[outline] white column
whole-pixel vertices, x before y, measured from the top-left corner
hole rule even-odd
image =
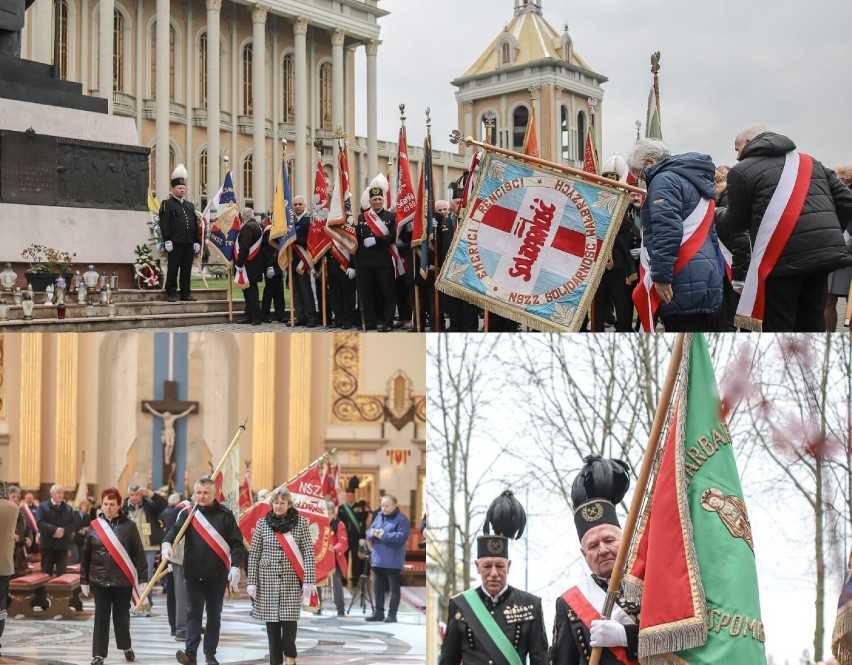
[[[273,98],[272,105],[272,161],[270,165],[267,181],[271,185],[270,203],[274,195],[275,187],[274,181],[277,177],[281,162],[281,146],[279,134],[279,123],[283,121],[282,104],[282,63],[279,36],[281,19],[273,14],[271,28],[272,33],[271,86]]]
[[[33,60],[51,65],[53,61],[53,8],[53,0],[37,0],[33,6],[28,19],[33,21]]]
[[[474,133],[473,118],[473,101],[465,101],[462,105],[464,112],[464,126],[462,130],[465,136],[471,136],[477,138]],[[459,143],[459,152],[468,156],[470,156],[472,152],[472,147],[468,147],[463,143]]]
[[[167,198],[170,192],[169,153],[169,127],[170,91],[169,80],[170,58],[170,0],[156,0],[156,82],[155,97],[156,103],[155,140],[156,152],[156,189],[158,197],[161,201]]]
[[[135,76],[136,120],[137,133],[141,144],[142,136],[143,111],[145,94],[144,87],[145,76],[148,69],[145,64],[144,54],[146,46],[144,20],[144,0],[136,0],[136,7],[135,30],[136,37],[135,52]]]
[[[193,37],[194,31],[192,17],[192,3],[186,2],[185,9],[184,65],[183,78],[184,87],[185,129],[185,155],[184,162],[187,166],[190,176],[188,183],[187,194],[191,200],[201,200],[196,198],[195,191],[200,195],[200,183],[201,179],[195,169],[192,116],[194,99],[193,91],[195,79],[194,66],[195,45]]]
[[[293,194],[305,195],[308,190],[306,151],[308,114],[307,99],[307,60],[306,37],[308,26],[307,20],[300,18],[293,23],[295,53],[294,54],[296,107],[295,118],[295,145],[293,149],[295,160],[295,186]]]
[[[345,33],[339,30],[335,30],[332,35],[332,127],[335,132],[338,127],[344,128],[344,102],[345,98],[344,87],[344,55],[343,50],[345,39]],[[337,144],[335,140],[335,155],[337,150]]]
[[[208,197],[212,197],[218,189],[221,179],[219,173],[220,135],[220,15],[222,0],[207,0],[207,88],[206,92],[207,104],[207,155],[208,165],[207,169]]]
[[[90,65],[89,38],[89,27],[90,21],[89,4],[88,0],[81,0],[80,21],[80,41],[81,45],[80,62],[80,76],[79,80],[82,85],[82,93],[87,95],[90,88],[89,80],[91,64]],[[27,33],[26,28],[23,34]]]
[[[67,32],[68,44],[67,48],[68,58],[68,80],[73,81],[78,81],[77,70],[77,59],[79,55],[77,47],[77,26],[79,18],[75,3],[72,2],[68,4],[68,23]]]
[[[113,107],[113,69],[114,23],[114,0],[100,0],[99,11],[99,49],[98,72],[98,96],[108,100],[109,112],[112,113]]]
[[[253,70],[252,74],[253,118],[253,198],[255,211],[266,211],[268,202],[266,194],[267,184],[267,169],[265,147],[266,91],[265,58],[266,53],[265,38],[265,24],[268,10],[264,7],[256,6],[252,11],[253,33]]]
[[[377,137],[377,52],[380,41],[372,40],[366,44],[367,62],[367,163],[366,174],[367,182],[375,176],[378,165]]]
[[[240,71],[242,55],[239,44],[237,28],[237,7],[236,3],[231,3],[231,43],[233,47],[231,51],[231,115],[232,119],[230,136],[231,142],[231,148],[230,167],[238,179],[237,192],[238,200],[242,197],[243,188],[242,177],[242,157],[238,150],[238,137],[237,124],[238,116],[242,111],[240,103]]]

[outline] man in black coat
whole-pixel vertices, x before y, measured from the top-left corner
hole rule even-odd
[[[201,251],[201,240],[196,211],[192,203],[185,199],[187,171],[181,163],[173,172],[171,182],[172,191],[170,197],[162,202],[159,211],[159,224],[168,257],[168,263],[165,287],[168,302],[176,302],[179,279],[180,301],[195,301],[191,293],[191,274],[193,257]]]
[[[354,490],[358,487],[357,477],[352,477],[346,495],[346,500],[338,509],[338,517],[344,524],[347,531],[350,578],[354,589],[358,583],[365,566],[365,558],[359,557],[359,548],[363,548],[360,553],[366,556],[365,534],[370,512],[365,500],[356,501],[356,495]]]
[[[478,554],[476,564],[481,580],[481,586],[453,597],[449,602],[447,625],[438,665],[479,665],[506,664],[510,662],[503,649],[514,649],[521,662],[533,665],[546,665],[548,661],[548,647],[540,598],[509,585],[507,579],[511,563],[508,557],[508,538],[501,535],[484,535],[477,538]]]
[[[259,283],[264,277],[264,259],[262,255],[262,242],[263,230],[254,216],[254,210],[247,208],[241,212],[241,227],[238,235],[234,262],[237,269],[245,269],[248,278],[249,286],[243,289],[245,305],[243,318],[238,322],[243,324],[260,325],[262,321],[259,293]]]
[[[360,214],[357,219],[356,232],[358,247],[355,257],[360,305],[364,311],[365,324],[367,329],[377,328],[379,332],[386,332],[391,330],[396,307],[395,274],[393,259],[388,250],[396,241],[395,214],[384,209],[385,194],[381,187],[370,187],[369,193],[370,209]],[[381,301],[381,310],[377,305]],[[379,221],[374,221],[373,214]]]
[[[26,10],[33,4],[35,0],[3,0],[0,4],[0,54],[20,57],[21,43],[21,32],[24,26]],[[42,34],[41,39],[46,38]]]
[[[739,162],[727,174],[728,205],[721,223],[734,231],[748,231],[753,244],[752,258],[743,289],[738,313],[760,321],[761,291],[765,297],[761,329],[766,332],[789,331],[812,332],[825,330],[824,309],[827,297],[827,275],[832,271],[852,264],[852,258],[846,248],[842,233],[852,221],[852,192],[829,170],[816,160],[797,152],[794,142],[787,137],[759,127],[751,127],[738,135],[735,142]],[[762,254],[762,247],[783,246],[776,260],[771,251]],[[758,269],[762,264],[768,274],[761,290]],[[791,225],[785,224],[785,217],[790,217]]]
[[[37,520],[41,543],[41,571],[48,574],[63,575],[67,568],[67,557],[73,536],[78,524],[76,513],[64,500],[64,489],[62,485],[54,484],[50,489],[50,500],[40,503],[38,509]]]
[[[293,254],[293,263],[291,267],[293,283],[293,292],[295,311],[295,326],[317,327],[319,321],[312,284],[313,279],[310,266],[301,273],[295,268],[301,263],[299,253],[294,247]],[[295,245],[307,254],[307,242],[311,224],[311,216],[306,213],[306,203],[304,197],[296,195],[293,199],[294,222],[296,229],[296,236]]]
[[[215,656],[219,640],[222,608],[226,587],[237,590],[244,553],[243,538],[233,514],[229,509],[215,500],[215,483],[209,476],[196,481],[194,488],[194,498],[197,503],[196,513],[184,536],[185,543],[184,566],[187,612],[185,650],[179,650],[176,655],[177,661],[183,665],[196,665],[197,652],[201,639],[201,627],[202,619],[206,606],[207,620],[203,646],[207,665],[219,665]],[[187,510],[180,513],[176,522],[165,536],[161,552],[166,559],[171,555],[171,546],[191,511]]]
[[[156,555],[162,543],[164,532],[161,516],[168,504],[165,498],[149,489],[136,484],[131,484],[128,488],[128,493],[122,504],[122,509],[136,525],[140,535],[145,555],[148,571],[156,570],[155,561]],[[153,605],[153,599],[150,595],[147,600]]]
[[[267,217],[263,223],[263,232],[261,246],[261,250],[265,280],[265,286],[261,303],[261,319],[265,322],[271,322],[271,310],[274,306],[276,322],[286,323],[283,272],[278,262],[278,253],[277,240],[274,244],[270,242],[271,224]]]

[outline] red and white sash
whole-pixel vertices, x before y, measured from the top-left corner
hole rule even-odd
[[[600,611],[603,607],[607,594],[589,577],[585,577],[575,586],[570,588],[562,594],[562,598],[571,608],[586,627],[590,629],[592,621],[601,619]],[[636,624],[618,605],[614,604],[611,613],[611,619],[625,626]],[[624,647],[608,647],[607,649],[621,662],[627,665],[631,665],[637,663],[628,658],[627,652]]]
[[[274,532],[274,534],[287,558],[294,570],[300,582],[304,585],[305,581],[304,560],[301,552],[291,532],[283,533]],[[319,608],[319,599],[317,590],[312,590],[310,594],[303,599],[304,608],[314,611]]]
[[[34,538],[37,543],[40,539],[40,535],[38,527],[37,522],[28,505],[24,504],[22,507],[22,510],[26,519],[29,523],[34,533]]]
[[[719,245],[724,261],[724,265],[727,278],[729,283],[733,283],[732,266],[732,253],[720,240]]]
[[[245,264],[241,267],[235,267],[235,283],[241,288],[245,289],[250,286],[250,282]],[[262,232],[260,236],[257,240],[249,249],[249,253],[246,262],[255,259],[261,248],[263,235]],[[235,243],[235,255],[239,256],[241,252],[239,236]]]
[[[791,151],[785,155],[785,163],[777,187],[771,198],[760,224],[752,250],[752,256],[737,310],[737,315],[762,321],[765,314],[765,280],[772,271],[789,238],[802,210],[810,184],[813,167],[813,159],[808,155]]]
[[[231,563],[230,555],[231,553],[231,548],[225,540],[200,511],[196,510],[192,524],[194,528],[207,544],[222,561],[225,567],[226,571],[230,571]]]
[[[375,237],[383,237],[389,235],[389,229],[383,220],[371,209],[364,212],[364,217],[365,221]],[[395,277],[399,277],[405,274],[405,268],[402,259],[396,246],[392,244],[387,249],[388,252],[392,259],[395,272]]]
[[[697,206],[683,222],[683,236],[674,269],[673,274],[677,274],[698,252],[707,238],[714,218],[715,202],[710,199],[702,198]],[[653,285],[651,274],[649,254],[643,242],[640,253],[640,259],[639,282],[633,293],[632,298],[644,332],[653,332],[654,316],[660,304],[661,300]]]
[[[146,585],[140,584],[136,568],[123,544],[119,540],[117,536],[107,521],[102,516],[92,521],[91,526],[111,556],[131,585],[131,604],[135,606],[139,601]]]

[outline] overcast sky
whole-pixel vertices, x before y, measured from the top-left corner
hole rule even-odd
[[[852,102],[849,67],[852,62],[852,2],[845,0],[752,2],[728,0],[705,3],[665,0],[642,2],[622,0],[541,0],[545,18],[559,32],[567,21],[576,52],[596,71],[610,79],[603,86],[603,145],[599,147],[602,160],[617,151],[626,156],[635,138],[635,119],[644,121],[651,82],[650,53],[661,50],[660,88],[663,136],[675,152],[697,151],[709,153],[717,164],[734,162],[733,138],[741,129],[756,123],[792,137],[799,148],[831,167],[852,161],[852,132],[847,125]],[[434,148],[451,150],[447,134],[458,125],[455,89],[449,82],[464,73],[513,15],[514,0],[381,0],[379,5],[391,13],[381,20],[381,43],[378,59],[378,139],[396,140],[399,124],[398,103],[406,102],[410,143],[421,143],[425,132],[425,107],[432,107]],[[360,94],[357,103],[357,133],[366,137],[366,95]],[[358,87],[366,91],[364,49],[356,57]]]

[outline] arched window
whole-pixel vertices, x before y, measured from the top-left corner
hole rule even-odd
[[[253,112],[252,88],[253,56],[253,51],[252,44],[250,43],[245,45],[242,51],[242,115],[251,115]]]
[[[175,78],[175,65],[176,35],[173,26],[170,26],[169,36],[170,42],[170,46],[169,51],[170,55],[169,70],[169,96],[172,102],[175,98],[176,85]],[[156,97],[156,21],[152,23],[151,46],[151,96]]]
[[[64,80],[68,79],[68,52],[69,10],[68,4],[66,0],[61,0],[59,7],[59,30],[58,49],[60,78]]]
[[[292,124],[295,120],[295,95],[294,64],[294,57],[292,52],[284,56],[283,63],[283,122]]]
[[[577,161],[583,161],[585,152],[586,134],[586,120],[585,115],[582,111],[577,114],[577,134],[578,138],[577,147]]]
[[[501,49],[501,64],[507,64],[511,63],[511,47],[508,41],[507,41],[502,44]]]
[[[512,148],[517,151],[522,150],[526,130],[529,120],[529,111],[526,106],[521,105],[517,107],[513,113]]]
[[[126,29],[125,20],[122,14],[116,9],[114,12],[114,32],[113,55],[113,91],[125,92],[125,80],[124,71],[125,35]]]
[[[199,50],[198,54],[199,62],[198,71],[199,77],[198,81],[199,87],[199,95],[198,93],[199,105],[202,108],[207,108],[207,91],[208,47],[207,33],[206,31],[201,34],[199,41]]]
[[[208,166],[208,161],[207,150],[206,148],[202,150],[199,159],[199,174],[198,179],[202,201],[205,206],[209,195],[207,186]]]
[[[561,106],[560,131],[560,139],[561,157],[562,163],[566,163],[571,159],[570,152],[570,139],[569,116],[568,110],[565,106]]]
[[[156,191],[156,146],[151,148],[149,160],[149,187],[151,191]],[[170,177],[176,166],[176,154],[173,147],[170,144],[169,149],[169,163],[168,172]]]
[[[244,159],[242,167],[243,193],[243,197],[248,203],[248,200],[253,199],[253,155],[249,154]]]
[[[320,66],[319,78],[320,122],[320,128],[330,130],[332,129],[332,64],[326,62]]]

